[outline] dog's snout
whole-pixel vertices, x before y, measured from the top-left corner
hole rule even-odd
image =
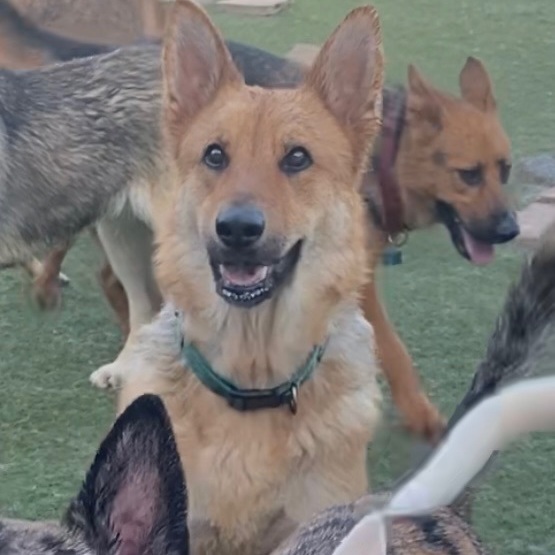
[[[507,211],[501,216],[498,221],[495,228],[495,238],[497,243],[503,243],[508,242],[515,238],[519,234],[520,230],[518,222],[515,213]]]
[[[216,233],[218,237],[225,246],[231,248],[241,248],[250,247],[259,240],[263,233],[265,228],[265,220],[263,212],[258,208],[251,204],[233,204],[220,212],[216,220]]]

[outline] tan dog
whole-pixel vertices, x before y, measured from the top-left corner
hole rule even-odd
[[[178,447],[188,477],[189,517],[192,553],[266,554],[298,524],[331,504],[353,501],[367,491],[366,452],[380,414],[371,328],[358,310],[358,292],[368,278],[364,204],[358,189],[380,123],[383,58],[378,14],[370,6],[353,10],[331,36],[300,89],[271,89],[246,86],[222,38],[203,10],[191,1],[179,0],[164,44],[163,117],[170,171],[166,188],[158,191],[155,224],[157,244],[157,278],[169,303],[154,322],[143,328],[133,350],[127,353],[125,377],[119,399],[120,411],[143,392],[161,395],[172,419]]]
[[[440,222],[448,229],[453,243],[459,254],[474,264],[486,264],[493,259],[494,245],[512,240],[520,231],[504,187],[508,180],[511,166],[511,150],[508,138],[499,119],[491,78],[481,61],[469,56],[459,75],[461,99],[432,86],[413,65],[409,66],[407,88],[386,88],[384,92],[384,123],[379,143],[374,150],[372,167],[364,183],[363,192],[369,208],[369,257],[372,270],[380,263],[385,249],[411,232]],[[437,439],[442,429],[442,419],[423,393],[410,356],[389,319],[377,292],[375,279],[366,284],[362,302],[365,314],[374,327],[378,352],[396,404],[413,430],[430,439]]]

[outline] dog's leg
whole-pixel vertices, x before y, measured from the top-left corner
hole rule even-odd
[[[128,337],[130,329],[129,322],[129,305],[126,292],[123,286],[115,274],[111,266],[95,226],[90,229],[91,237],[103,254],[104,262],[102,268],[99,273],[99,281],[105,296],[109,304],[114,312],[123,336],[125,342]]]
[[[125,291],[129,304],[129,335],[124,347],[114,362],[103,366],[91,374],[91,382],[99,388],[118,387],[121,381],[125,367],[125,359],[141,326],[151,321],[160,309],[162,301],[153,273],[152,259],[153,239],[152,232],[148,226],[133,216],[123,215],[115,219],[107,219],[100,222],[97,227],[98,235],[115,275],[120,281]]]
[[[115,274],[107,258],[99,274],[99,280],[104,293],[111,307],[115,314],[125,342],[130,334],[129,302],[124,287]]]
[[[417,371],[414,366],[405,346],[397,334],[385,311],[378,297],[375,284],[373,280],[365,288],[363,293],[363,307],[365,315],[372,325],[374,329],[377,352],[384,373],[390,387],[393,399],[407,426],[411,431],[433,442],[439,439],[445,425],[445,421],[430,401],[421,386]]]
[[[61,271],[61,267],[67,253],[72,243],[68,242],[62,246],[56,248],[49,252],[42,263],[38,260],[34,258],[24,265],[26,271],[34,281],[31,290],[31,295],[34,301],[41,310],[51,310],[59,307],[61,300],[61,286],[69,284],[69,279]]]

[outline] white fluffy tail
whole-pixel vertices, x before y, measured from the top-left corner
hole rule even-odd
[[[387,548],[386,521],[390,518],[428,514],[444,506],[451,504],[488,461],[494,452],[503,448],[522,435],[537,431],[555,430],[555,377],[550,376],[522,381],[504,388],[494,395],[487,398],[473,408],[460,420],[421,468],[394,493],[389,503],[383,509],[374,512],[362,519],[343,540],[333,555],[386,555]]]

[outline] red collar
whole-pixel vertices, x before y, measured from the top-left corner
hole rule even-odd
[[[372,159],[373,172],[377,183],[380,196],[379,223],[380,227],[392,238],[405,230],[403,203],[395,170],[395,165],[401,137],[405,122],[406,96],[404,88],[384,94],[383,118],[377,153]]]

